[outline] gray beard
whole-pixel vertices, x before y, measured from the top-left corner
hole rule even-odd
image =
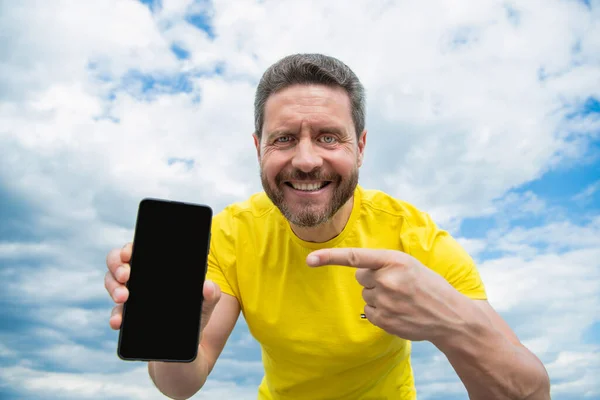
[[[332,199],[329,205],[321,210],[313,210],[308,207],[299,212],[292,212],[291,208],[286,203],[282,187],[284,178],[279,174],[275,180],[276,184],[274,188],[268,181],[261,168],[260,172],[262,185],[265,192],[269,198],[280,211],[287,220],[293,225],[307,228],[312,227],[316,227],[330,220],[353,195],[358,183],[359,173],[358,169],[355,169],[349,178],[345,179],[338,175],[330,179],[325,179],[331,181],[330,185],[335,185]],[[308,175],[316,175],[312,173],[308,174],[298,172],[295,174]],[[315,178],[311,179],[320,180]]]

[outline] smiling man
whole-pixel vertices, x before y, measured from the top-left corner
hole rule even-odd
[[[257,115],[257,124],[264,128],[258,128],[254,138],[261,167],[261,181],[266,194],[287,220],[298,230],[297,234],[302,237],[302,230],[307,235],[316,234],[321,237],[311,237],[312,241],[325,241],[339,233],[348,220],[352,206],[350,202],[358,183],[358,169],[361,163],[367,135],[357,136],[349,112],[351,107],[347,93],[341,88],[310,84],[289,86],[271,94],[264,108],[264,114],[272,116],[263,124],[264,116]]]
[[[198,357],[192,364],[149,362],[149,374],[159,390],[171,398],[188,398],[202,389],[242,310],[251,333],[261,345],[265,374],[258,390],[258,399],[416,399],[416,392],[410,360],[411,341],[431,341],[448,359],[473,399],[549,399],[549,378],[541,362],[519,342],[518,338],[487,302],[485,288],[472,259],[448,233],[438,228],[428,215],[409,204],[380,191],[363,189],[357,182],[366,144],[364,89],[350,68],[335,58],[316,54],[298,54],[280,60],[265,72],[256,91],[254,137],[264,191],[242,202],[230,205],[214,217]],[[130,244],[108,253],[105,286],[117,304],[109,321],[114,330],[120,328],[129,275]]]

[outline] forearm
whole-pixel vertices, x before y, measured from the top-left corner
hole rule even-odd
[[[550,400],[550,387],[548,375],[543,365],[537,357],[522,345],[513,343],[492,325],[485,315],[477,307],[473,307],[468,313],[469,317],[465,323],[456,325],[452,334],[434,343],[446,356],[465,386],[471,400]]]
[[[209,368],[201,346],[197,357],[192,363],[158,362],[148,362],[148,368],[149,374],[152,380],[161,393],[170,398],[178,400],[181,399],[187,399],[191,397],[200,390],[206,381],[209,373]]]

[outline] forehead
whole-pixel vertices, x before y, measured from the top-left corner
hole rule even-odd
[[[321,85],[293,85],[271,95],[265,104],[264,121],[264,128],[267,133],[275,129],[288,128],[306,122],[312,125],[330,125],[334,124],[351,130],[353,125],[350,100],[346,91],[340,87],[332,87]]]

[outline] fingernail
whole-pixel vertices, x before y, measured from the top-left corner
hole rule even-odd
[[[319,262],[319,257],[315,255],[309,255],[307,258],[307,264],[311,266],[317,265]]]

